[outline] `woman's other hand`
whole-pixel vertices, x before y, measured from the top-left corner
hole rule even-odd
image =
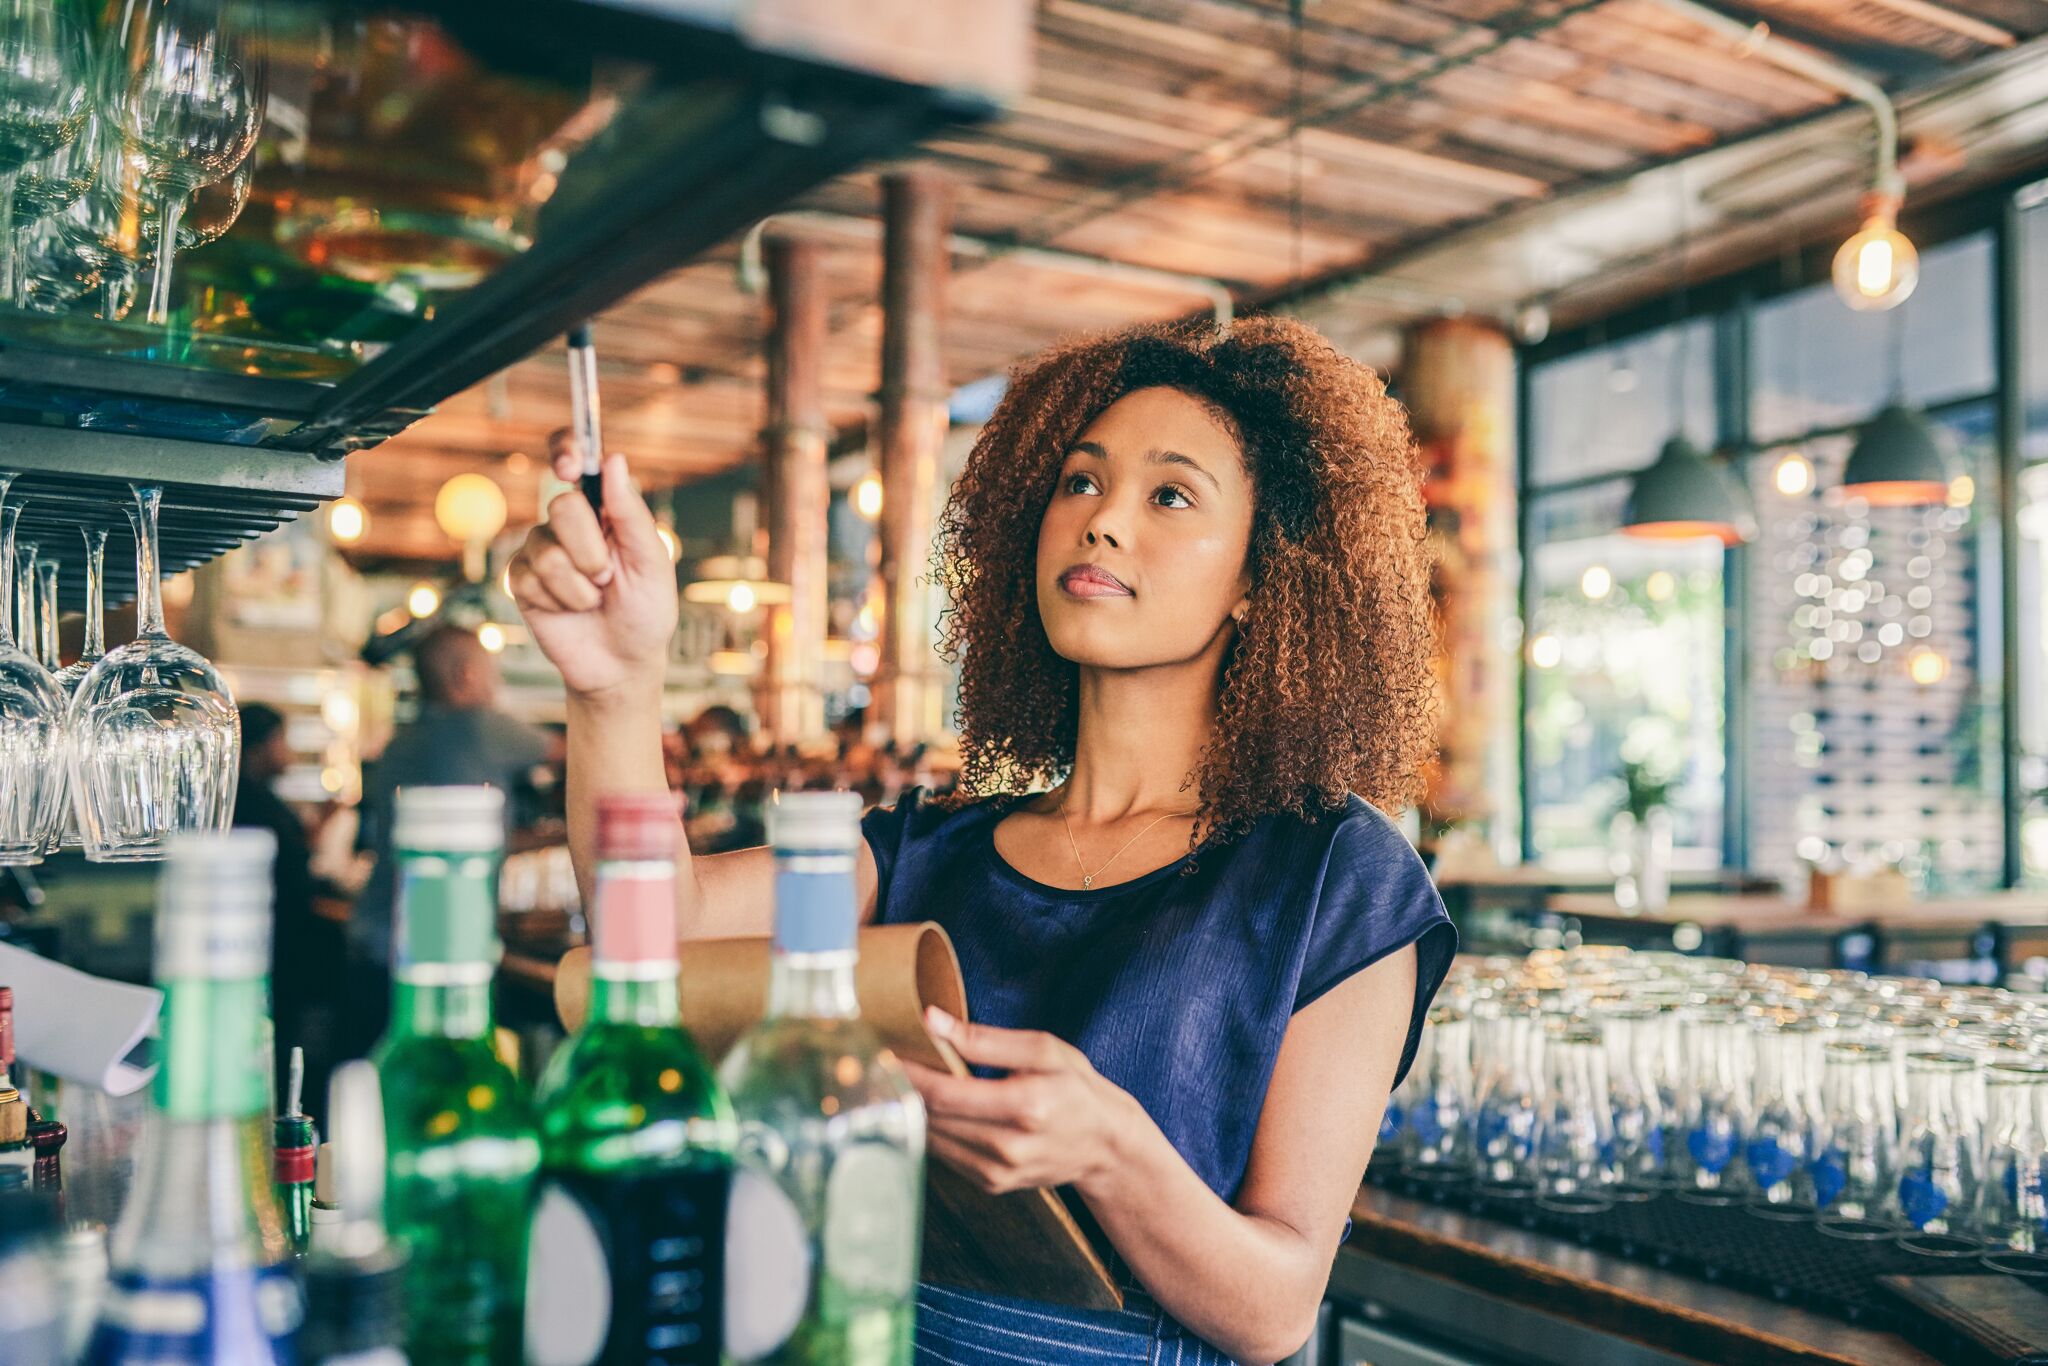
[[[566,430],[550,437],[554,473],[573,485],[550,503],[548,522],[532,530],[510,566],[510,592],[542,651],[557,668],[571,694],[592,700],[646,686],[658,686],[679,613],[675,573],[648,506],[633,489],[623,455],[608,455],[602,466],[604,516],[602,522],[576,486],[582,458]]]
[[[999,1080],[956,1076],[907,1062],[905,1066],[927,1105],[931,1152],[992,1194],[1069,1184],[1084,1191],[1116,1166],[1121,1138],[1144,1118],[1136,1099],[1098,1074],[1082,1052],[1052,1034],[965,1023],[934,1007],[927,1010],[927,1026],[970,1063],[1007,1071]]]

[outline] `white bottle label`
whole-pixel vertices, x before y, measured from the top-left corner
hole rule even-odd
[[[610,1324],[612,1296],[608,1262],[602,1237],[579,1200],[551,1183],[544,1188],[531,1223],[525,1310],[525,1346],[527,1366],[586,1366],[597,1359],[604,1346]]]
[[[728,1213],[725,1274],[725,1347],[730,1358],[744,1362],[762,1357],[785,1343],[799,1324],[809,1301],[812,1278],[812,1252],[802,1216],[785,1192],[769,1177],[743,1164],[735,1171]]]
[[[912,1292],[916,1276],[918,1233],[914,1220],[919,1204],[913,1165],[903,1151],[882,1143],[857,1143],[837,1154],[827,1184],[822,1248],[828,1273],[850,1293],[879,1298],[905,1297]]]

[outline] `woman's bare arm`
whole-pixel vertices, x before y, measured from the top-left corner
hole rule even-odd
[[[533,531],[512,564],[512,593],[542,650],[562,674],[567,690],[567,819],[570,850],[583,903],[592,905],[597,801],[606,794],[666,791],[660,704],[668,646],[678,618],[674,573],[645,502],[632,490],[623,459],[614,455],[605,464],[603,522],[574,488],[551,503],[549,522]],[[679,826],[677,869],[679,932],[683,939],[769,934],[773,919],[773,862],[766,847],[697,859],[689,854]],[[872,919],[877,880],[872,854],[860,846],[856,892],[862,921]],[[579,458],[558,438],[555,453],[558,474],[573,483]]]

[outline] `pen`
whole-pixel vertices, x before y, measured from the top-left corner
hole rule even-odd
[[[599,414],[596,359],[588,324],[582,324],[572,330],[567,337],[573,430],[578,441],[582,460],[581,487],[594,511],[602,511],[601,461],[603,452]]]

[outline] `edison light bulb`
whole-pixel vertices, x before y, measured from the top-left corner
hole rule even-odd
[[[368,518],[364,506],[352,497],[342,497],[329,506],[328,523],[330,534],[337,543],[349,544],[361,540],[367,530]]]
[[[745,613],[751,611],[756,604],[756,595],[751,586],[745,583],[737,583],[731,588],[728,597],[728,605],[734,613]]]
[[[1912,243],[1896,228],[1895,219],[1899,203],[1895,196],[1873,194],[1865,197],[1863,226],[1840,247],[1833,261],[1833,282],[1838,293],[1848,306],[1861,312],[1894,308],[1912,293],[1918,278],[1918,255]]]

